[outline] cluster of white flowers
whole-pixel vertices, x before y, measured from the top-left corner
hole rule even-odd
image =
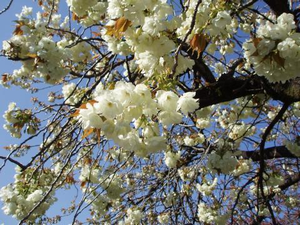
[[[162,224],[168,224],[169,219],[170,217],[169,213],[161,213],[157,218],[159,223]]]
[[[198,215],[199,221],[204,222],[210,224],[214,223],[215,221],[215,217],[217,217],[217,211],[216,211],[209,207],[204,203],[199,203],[198,208]]]
[[[46,29],[47,21],[42,15],[41,13],[37,13],[37,19],[30,19],[29,15],[31,15],[32,9],[30,10],[23,10],[19,16],[20,20],[16,23],[18,23],[14,36],[9,40],[3,42],[3,50],[6,56],[13,58],[27,59],[22,61],[22,65],[21,69],[13,71],[13,76],[17,78],[25,77],[29,78],[34,77],[43,78],[50,83],[54,83],[68,73],[68,71],[62,64],[62,60],[66,59],[66,55],[64,49],[58,46],[47,33]]]
[[[117,224],[122,225],[137,225],[141,223],[141,220],[143,215],[141,210],[140,209],[130,208],[127,211],[127,215],[124,221],[121,221]]]
[[[212,192],[216,187],[218,179],[216,177],[211,184],[209,181],[207,181],[200,185],[201,184],[196,184],[196,186],[197,190],[205,196],[207,196],[211,195]]]
[[[102,177],[99,181],[103,189],[106,190],[107,194],[107,197],[111,199],[119,199],[121,194],[124,192],[123,183],[123,182],[119,175],[115,173],[114,174],[106,175]]]
[[[69,84],[65,84],[62,88],[62,92],[63,96],[66,101],[67,104],[76,105],[74,104],[78,103],[84,93],[78,86],[77,88],[75,83],[67,83]]]
[[[275,22],[273,23],[260,18],[259,24],[260,23],[255,37],[249,40],[242,45],[245,52],[244,55],[248,63],[252,65],[255,71],[258,75],[266,77],[271,82],[284,82],[295,77],[299,76],[300,62],[299,56],[300,52],[300,34],[295,32],[296,25],[292,14],[283,13],[277,18],[271,15],[269,19]]]
[[[129,25],[122,33],[123,38],[121,39],[113,35],[108,34],[108,30],[104,29],[102,37],[107,42],[109,50],[115,53],[126,55],[133,51],[137,63],[145,76],[149,77],[153,75],[157,75],[170,73],[174,63],[171,53],[177,46],[165,30],[171,31],[175,29],[174,23],[176,23],[176,20],[167,20],[168,16],[174,12],[168,3],[164,0],[149,1],[151,0],[141,2],[136,0],[132,1],[121,1],[113,0],[108,2],[108,7],[107,12],[110,19],[106,27],[113,27],[114,30],[118,32],[115,26],[119,21],[126,21]],[[178,60],[178,65],[176,69],[176,74],[180,74],[193,66],[194,62],[186,57],[179,55]]]
[[[180,178],[181,178],[182,181],[190,181],[190,180],[194,179],[194,178],[196,174],[195,168],[193,167],[182,167],[176,171],[178,172]]]
[[[47,190],[47,185],[42,185],[37,189],[26,189],[28,190],[23,189],[24,183],[24,178],[18,174],[15,177],[15,182],[6,186],[2,187],[0,191],[0,197],[4,204],[2,208],[3,212],[7,215],[11,215],[18,220],[20,220],[27,216],[34,206],[39,203],[42,199],[44,194]],[[53,203],[57,200],[54,196],[54,193],[50,193],[50,194],[46,199],[31,215],[28,220],[31,221],[35,221],[36,218],[44,214]],[[49,182],[52,178],[48,177],[52,174],[51,173],[43,174],[41,178],[46,182]],[[16,169],[19,174],[19,168],[16,168]]]
[[[92,0],[87,3],[85,0],[67,0],[67,3],[70,8],[70,9],[76,16],[75,18],[80,21],[80,22],[86,26],[89,26],[93,24],[97,23],[102,20],[105,16],[105,14],[107,7],[107,2],[105,1]]]
[[[213,172],[220,172],[226,174],[228,174],[232,172],[236,167],[238,163],[238,161],[235,156],[232,155],[230,151],[226,151],[224,154],[220,154],[220,152],[213,151],[209,156],[207,165],[209,169]]]
[[[12,102],[11,102],[8,107],[8,110],[6,110],[3,116],[4,119],[6,120],[7,124],[4,124],[3,127],[6,130],[10,133],[12,137],[20,138],[21,136],[21,128],[17,126],[13,125],[20,121],[18,119],[16,116],[16,112],[20,110],[16,105],[16,103]]]
[[[18,15],[19,19],[13,36],[8,40],[3,42],[3,51],[6,56],[13,59],[21,59],[22,65],[20,69],[13,72],[13,79],[24,79],[43,78],[48,83],[56,83],[69,73],[69,69],[67,65],[70,59],[75,63],[82,63],[91,58],[91,52],[90,54],[91,47],[87,44],[82,42],[77,44],[70,48],[66,47],[74,43],[73,41],[64,39],[56,42],[51,30],[46,29],[48,19],[42,15],[39,11],[34,19],[32,16],[32,8],[23,7],[22,14]],[[52,25],[56,27],[60,20],[61,16],[57,14],[53,14],[52,17],[55,18]],[[67,16],[65,20],[59,28],[63,28],[68,20]]]
[[[237,112],[233,110],[219,109],[216,114],[217,115],[217,119],[216,120],[223,129],[227,129],[228,128],[230,124],[234,124],[236,122],[237,118]]]
[[[233,174],[234,176],[238,176],[245,173],[250,171],[252,167],[252,163],[253,163],[251,159],[249,160],[243,159],[239,159],[238,162],[237,167],[233,170]]]
[[[200,222],[203,222],[209,224],[226,224],[230,215],[228,214],[220,214],[218,207],[210,207],[208,206],[204,203],[200,203],[198,206],[198,215],[197,213]]]
[[[202,1],[198,8],[195,24],[194,31],[191,33],[194,34],[201,33],[206,27],[205,31],[209,33],[212,36],[216,36],[221,34],[225,34],[232,31],[231,23],[232,19],[229,11],[220,11],[220,7],[218,7],[218,1],[212,0],[206,0]],[[185,3],[187,7],[188,5],[188,10],[181,16],[186,19],[184,19],[180,27],[178,28],[177,33],[179,37],[183,39],[190,28],[195,9],[198,2],[199,1],[193,0]]]
[[[103,195],[100,195],[95,193],[96,197],[92,197],[94,198],[90,201],[88,199],[87,203],[91,203],[91,211],[93,211],[94,212],[93,217],[94,219],[98,220],[108,211],[110,200],[107,196]]]
[[[101,170],[100,168],[91,168],[90,165],[86,164],[81,168],[81,172],[79,178],[80,181],[82,182],[86,182],[88,181],[92,183],[98,183],[100,182],[100,178]]]
[[[39,120],[35,117],[33,116],[31,111],[29,110],[21,110],[18,106],[17,108],[16,103],[12,102],[11,102],[8,107],[8,111],[7,109],[2,117],[6,120],[6,124],[2,125],[4,126],[2,127],[10,133],[12,137],[19,138],[21,137],[21,132],[24,126],[26,125],[25,130],[27,134],[31,135],[35,134],[37,129],[38,129],[39,124]]]
[[[228,52],[229,45],[227,44],[226,39],[236,32],[238,25],[237,20],[230,15],[230,9],[225,9],[222,1],[214,0],[206,0],[200,3],[196,16],[195,24],[193,29],[187,40],[187,41],[191,41],[195,35],[204,34],[208,35],[213,41],[208,47],[208,51],[212,54],[216,49],[216,47],[218,44],[224,53]],[[196,0],[192,0],[185,3],[188,8],[184,13],[180,15],[181,23],[176,32],[179,38],[183,40],[190,28],[194,14],[196,6],[199,2]],[[202,48],[199,45],[198,48]]]
[[[254,125],[253,127],[251,124],[248,125],[243,122],[240,123],[232,124],[231,123],[229,127],[230,131],[228,135],[228,137],[235,141],[240,142],[241,142],[243,137],[248,136],[250,136],[254,134],[256,129]]]
[[[159,90],[152,99],[151,92],[147,86],[143,84],[135,85],[120,81],[114,85],[114,88],[104,89],[101,83],[96,89],[93,102],[88,102],[85,107],[80,107],[78,117],[82,123],[84,129],[88,129],[92,128],[101,129],[104,135],[123,148],[134,152],[138,155],[143,157],[151,153],[157,152],[166,149],[166,138],[163,134],[160,125],[166,126],[180,123],[183,117],[180,111],[187,114],[194,111],[198,107],[197,100],[193,98],[195,93],[191,93],[178,97],[174,92]],[[157,117],[159,122],[152,120],[153,116]],[[186,100],[187,104],[182,104],[182,99]]]
[[[202,144],[205,140],[205,136],[203,134],[199,133],[197,135],[187,136],[183,139],[185,145],[188,146],[194,146],[200,144]]]
[[[180,158],[181,153],[180,152],[174,153],[170,151],[166,152],[165,153],[165,164],[170,168],[176,168],[177,164],[177,162]]]
[[[215,116],[217,116],[216,121],[220,126],[222,129],[226,129],[228,132],[228,137],[234,141],[236,146],[240,144],[244,137],[246,137],[254,135],[256,131],[256,127],[251,124],[247,124],[243,121],[239,121],[242,119],[246,119],[246,118],[255,116],[252,111],[251,107],[254,104],[250,101],[245,104],[245,100],[237,99],[238,105],[232,105],[230,109],[223,109],[221,106],[216,112]],[[242,115],[238,114],[241,110],[243,111]]]

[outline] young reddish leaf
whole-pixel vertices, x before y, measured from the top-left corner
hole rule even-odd
[[[8,75],[7,74],[3,74],[2,77],[2,82],[5,83],[8,81]]]
[[[101,33],[99,32],[94,32],[92,31],[93,36],[96,37],[101,36]]]
[[[79,116],[80,112],[80,109],[87,109],[87,105],[88,103],[92,105],[93,105],[98,102],[95,100],[89,100],[88,102],[81,105],[74,113],[69,116],[74,117],[75,117]]]
[[[114,37],[120,38],[122,33],[126,31],[128,28],[128,27],[132,25],[132,22],[124,17],[119,17],[121,18],[118,18],[113,26],[106,26],[107,31],[106,34],[112,36],[116,36]]]
[[[253,41],[253,43],[255,47],[256,49],[258,45],[262,40],[262,38],[256,38],[256,37],[252,39]]]
[[[69,176],[68,174],[65,180],[67,184],[74,184],[75,183],[75,179],[74,179],[73,175],[69,174]]]
[[[74,13],[72,13],[72,20],[80,22],[79,21],[86,18],[88,17],[86,16],[78,17],[80,16],[78,16]]]
[[[17,21],[17,24],[15,29],[13,33],[15,35],[23,35],[23,29],[22,31],[21,27],[26,24],[22,21]]]
[[[88,128],[90,129],[85,129],[83,133],[82,140],[87,137],[94,132],[94,128]]]
[[[82,189],[84,187],[86,186],[86,182],[84,181],[83,183],[82,181],[80,185]]]
[[[37,54],[33,53],[28,53],[27,56],[31,58],[37,58],[38,57]]]
[[[206,46],[208,41],[207,42],[207,37],[203,34],[195,34],[192,38],[190,42],[190,47],[193,51],[197,51],[198,55],[199,58],[200,55],[202,51],[203,53],[203,49],[204,50]]]
[[[115,30],[119,32],[125,32],[132,23],[124,17],[120,17],[122,18],[119,18],[116,22],[114,26],[115,26]]]

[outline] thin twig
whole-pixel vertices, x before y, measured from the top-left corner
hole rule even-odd
[[[10,1],[6,7],[1,11],[0,10],[0,15],[7,11],[11,6],[13,2],[13,0],[10,0]]]

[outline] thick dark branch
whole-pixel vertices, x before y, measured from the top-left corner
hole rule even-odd
[[[278,187],[283,191],[287,189],[291,186],[299,182],[300,180],[300,173],[297,174],[291,177],[289,177],[284,181],[286,182]]]
[[[268,5],[277,16],[281,15],[283,13],[291,13],[290,9],[289,8],[288,0],[264,0],[265,3],[268,4]]]
[[[300,173],[299,173],[292,176],[285,178],[285,182],[283,184],[279,185],[280,190],[283,191],[284,191],[293,185],[298,183],[299,181],[300,183]],[[273,192],[267,196],[269,200],[270,199],[273,198],[276,194],[277,193]]]
[[[10,162],[15,164],[19,166],[21,168],[23,169],[21,170],[26,169],[26,166],[25,166],[21,163],[16,160],[13,159],[8,156],[4,157],[5,156],[0,156],[0,159],[6,160],[10,161]]]
[[[284,146],[274,146],[276,147],[265,148],[264,151],[264,160],[282,158],[298,158],[298,157],[294,155]],[[259,150],[255,151],[240,151],[243,158],[246,159],[251,159],[254,161],[259,161],[261,157],[260,152]]]
[[[218,81],[214,83],[210,83],[208,86],[202,87],[198,90],[196,92],[195,98],[199,99],[200,107],[201,108],[224,102],[233,100],[242,97],[248,96],[253,94],[257,94],[266,93],[273,99],[282,101],[284,103],[291,103],[295,102],[300,101],[300,78],[296,78],[292,80],[285,82],[284,84],[280,83],[271,83],[267,81],[264,77],[259,77],[254,75],[245,77],[231,77],[224,74]]]
[[[220,80],[205,87],[203,87],[196,91],[196,95],[195,98],[199,99],[200,109],[211,105],[220,103],[233,100],[241,97],[248,96],[254,94],[265,93],[260,78],[256,76],[250,76],[248,77],[236,77],[238,78],[229,77],[228,79]]]
[[[193,51],[188,44],[183,44],[182,49],[185,52],[189,55],[189,57],[195,61],[193,68],[195,79],[199,79],[203,78],[206,82],[211,83],[215,83],[216,81],[216,80],[213,74],[209,68],[205,63],[202,57],[203,57],[203,52],[198,56],[197,52]]]
[[[264,87],[268,95],[269,95],[275,100],[279,100],[285,103],[290,103],[300,101],[300,79],[299,77],[292,80],[285,82],[284,84],[280,83],[270,83],[264,78],[262,78],[264,85]]]

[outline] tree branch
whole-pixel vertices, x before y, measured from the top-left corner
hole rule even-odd
[[[11,6],[13,2],[13,0],[10,0],[10,1],[6,7],[2,10],[0,11],[0,15],[6,12]]]
[[[0,159],[6,160],[10,161],[10,162],[15,164],[19,166],[21,169],[22,167],[22,170],[26,169],[26,166],[25,166],[21,163],[16,160],[13,159],[8,156],[4,157],[5,156],[0,156]]]
[[[265,147],[263,157],[264,155],[264,160],[274,159],[281,158],[290,158],[294,159],[299,158],[291,153],[286,147],[287,146],[275,146],[273,147],[266,148]],[[241,154],[244,159],[251,159],[256,162],[260,160],[261,157],[260,152],[259,150],[255,151],[241,151],[240,149]]]
[[[255,76],[250,76],[246,77],[241,77],[233,78],[233,77],[223,80],[219,80],[216,82],[209,85],[210,86],[203,87],[196,91],[195,98],[199,99],[199,103],[200,107],[198,108],[203,108],[212,105],[228,101],[234,100],[234,99],[254,94],[264,93],[263,87],[259,77]]]
[[[291,13],[290,9],[289,8],[288,0],[264,0],[264,1],[276,15],[277,16],[281,15],[283,13]]]

